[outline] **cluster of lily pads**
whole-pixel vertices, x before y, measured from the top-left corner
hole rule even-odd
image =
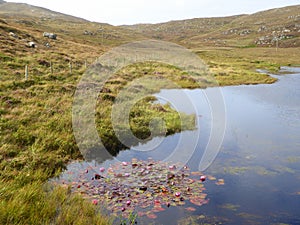
[[[133,158],[131,162],[120,162],[110,166],[109,168],[103,168],[89,167],[79,173],[77,181],[72,180],[68,181],[60,181],[65,185],[71,185],[73,191],[83,194],[83,196],[91,200],[92,204],[105,206],[111,213],[117,215],[120,213],[125,217],[134,212],[140,216],[146,216],[152,219],[157,217],[155,213],[163,211],[172,206],[183,206],[188,202],[200,206],[208,203],[207,194],[204,193],[205,190],[204,183],[206,179],[215,180],[217,185],[223,185],[225,180],[218,180],[214,177],[210,176],[206,176],[200,172],[191,172],[187,166],[183,166],[179,164],[169,164],[164,162],[151,160],[141,161]],[[185,207],[189,211],[195,211],[196,209],[192,207]]]

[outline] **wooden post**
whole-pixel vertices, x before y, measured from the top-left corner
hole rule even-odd
[[[28,80],[28,65],[25,65],[25,80]]]
[[[72,74],[72,62],[70,61],[69,65],[70,69],[70,73]]]
[[[87,69],[87,60],[85,60],[85,69]]]
[[[52,75],[53,73],[53,65],[51,61],[50,63],[50,71]]]

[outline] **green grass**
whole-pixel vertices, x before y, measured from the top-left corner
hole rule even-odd
[[[44,179],[44,172],[40,172],[42,177],[36,177],[37,181],[32,181],[26,185],[22,184],[22,183],[18,185],[17,181],[1,183],[0,186],[1,193],[0,214],[0,220],[1,224],[79,224],[97,224],[101,225],[108,224],[111,222],[108,218],[99,213],[99,210],[90,203],[85,201],[81,196],[72,194],[68,188],[56,187],[52,187],[41,182],[40,179]],[[15,180],[20,180],[19,183],[24,178],[15,177]],[[35,173],[38,174],[39,170]]]

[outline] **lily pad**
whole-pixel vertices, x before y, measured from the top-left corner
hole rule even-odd
[[[225,183],[224,179],[220,179],[215,183],[218,185],[225,185]]]
[[[187,209],[185,210],[192,212],[196,211],[196,208],[192,207],[188,207],[184,209]]]
[[[225,185],[223,178],[218,180],[214,177],[202,173],[198,171],[192,171],[187,167],[178,163],[169,164],[165,162],[155,161],[151,159],[143,161],[133,158],[131,162],[124,162],[111,165],[107,168],[101,167],[89,167],[76,174],[72,171],[73,177],[68,181],[64,180],[59,184],[71,186],[73,192],[78,192],[91,201],[95,205],[104,205],[113,214],[122,214],[123,218],[131,214],[129,213],[136,212],[140,216],[146,216],[151,219],[155,219],[157,217],[156,213],[166,210],[170,207],[183,207],[188,201],[197,206],[201,206],[208,203],[207,195],[204,188],[203,177],[208,178],[207,182],[217,180],[216,185]],[[197,210],[193,207],[187,207],[186,210],[191,212]]]
[[[147,214],[147,217],[150,219],[156,219],[158,217],[153,213],[149,213],[151,214]]]

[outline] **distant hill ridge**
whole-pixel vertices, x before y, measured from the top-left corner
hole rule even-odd
[[[68,15],[58,12],[53,11],[48,9],[36,6],[34,6],[24,3],[11,3],[3,1],[0,0],[1,5],[0,6],[0,14],[9,18],[16,17],[22,17],[20,16],[27,17],[37,17],[41,18],[45,17],[46,18],[50,18],[61,19],[76,22],[87,22],[87,20],[80,18]]]
[[[248,15],[239,15],[224,17],[198,18],[183,20],[178,20],[155,24],[143,24],[116,26],[100,23],[93,23],[87,20],[53,11],[43,8],[21,3],[8,3],[0,0],[0,18],[4,21],[8,20],[27,25],[26,29],[30,28],[30,24],[40,30],[42,29],[53,30],[64,34],[67,39],[67,35],[80,36],[82,40],[87,38],[94,42],[101,42],[105,39],[113,44],[131,40],[134,41],[139,37],[155,39],[175,42],[190,48],[201,46],[236,47],[244,47],[263,46],[263,47],[274,46],[278,41],[281,47],[300,47],[300,5],[297,5],[263,11]],[[81,36],[84,32],[85,36]]]
[[[173,21],[155,24],[140,24],[124,26],[122,27],[139,32],[148,37],[172,41],[185,45],[194,46],[199,45],[233,46],[248,46],[255,44],[261,46],[267,46],[274,45],[274,40],[279,40],[283,43],[283,47],[287,47],[300,46],[300,42],[299,38],[300,34],[300,5],[286,7],[267,10],[248,15],[239,15],[227,17],[197,18],[193,19]]]

